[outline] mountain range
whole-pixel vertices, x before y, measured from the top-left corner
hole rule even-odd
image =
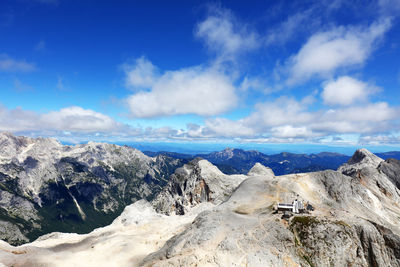
[[[273,155],[265,155],[258,152],[231,149],[195,157],[191,156],[159,153],[150,157],[131,147],[100,143],[64,146],[54,139],[19,137],[4,132],[0,136],[0,235],[0,266],[274,266],[400,266],[400,161],[394,158],[384,159],[364,149],[359,149],[335,170],[296,173],[301,169],[317,164],[321,168],[337,165],[345,155],[326,153],[308,155],[284,153]],[[277,211],[277,203],[291,203],[295,199],[311,209],[301,214],[283,214]],[[279,175],[261,162],[253,163],[258,159],[286,166],[279,170],[293,173]],[[233,166],[237,174],[224,173],[221,166]],[[219,162],[217,166],[210,161]]]
[[[315,154],[300,154],[284,152],[277,154],[268,155],[254,150],[246,151],[241,149],[227,148],[221,151],[204,154],[198,154],[194,155],[162,151],[158,152],[144,151],[143,153],[149,156],[163,155],[178,159],[192,160],[197,157],[199,157],[207,160],[218,167],[223,172],[227,174],[245,174],[257,163],[267,166],[273,170],[276,175],[282,175],[287,174],[326,170],[328,169],[335,170],[350,159],[350,156],[338,153],[327,152],[323,152]],[[400,152],[396,151],[390,151],[392,152],[379,153],[375,154],[383,159],[394,158],[400,160]]]
[[[0,238],[14,244],[19,244],[31,241],[44,234],[55,231],[85,233],[110,223],[121,213],[126,206],[140,199],[152,200],[157,193],[161,191],[168,181],[170,175],[179,167],[183,165],[186,161],[162,155],[150,158],[134,148],[103,143],[91,143],[74,146],[64,146],[54,139],[19,137],[4,132],[0,136]]]

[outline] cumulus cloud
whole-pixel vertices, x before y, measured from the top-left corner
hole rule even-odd
[[[217,53],[217,54],[221,59],[228,60],[240,53],[251,50],[259,46],[259,38],[257,33],[248,29],[243,23],[239,23],[232,13],[227,10],[219,8],[212,8],[208,17],[197,25],[196,34],[197,37],[204,39],[209,49]]]
[[[348,76],[343,76],[335,80],[330,81],[326,83],[323,88],[322,97],[325,104],[332,105],[348,105],[352,104],[357,101],[366,101],[369,95],[376,91],[376,87],[370,85],[366,83],[350,77]]]
[[[296,13],[288,17],[287,19],[276,26],[269,30],[265,41],[267,45],[274,44],[281,45],[287,42],[310,28],[312,28],[319,23],[319,19],[317,18],[319,14],[316,14],[314,6],[312,8]]]
[[[310,137],[314,135],[311,130],[304,126],[298,127],[294,127],[291,125],[285,125],[283,126],[275,127],[271,128],[271,134],[273,137],[286,138],[291,138],[306,137]]]
[[[276,100],[271,102],[260,103],[255,106],[255,110],[252,114],[245,118],[246,123],[254,127],[261,127],[260,131],[265,130],[265,127],[269,127],[287,125],[300,125],[308,122],[313,119],[313,115],[307,111],[307,105],[311,99],[308,97],[304,98],[302,101],[298,101],[293,98],[285,97],[281,97]]]
[[[260,92],[264,94],[268,94],[275,91],[280,90],[277,88],[273,88],[269,86],[268,82],[264,79],[260,77],[257,77],[245,76],[241,83],[240,84],[239,89],[244,92],[251,90]]]
[[[362,135],[359,140],[360,143],[363,144],[377,145],[388,144],[394,144],[398,145],[400,141],[400,136],[391,134],[378,134],[374,135]]]
[[[35,64],[27,62],[28,61],[22,60],[17,60],[12,58],[5,54],[0,54],[0,71],[5,72],[30,72],[36,70],[36,68]]]
[[[341,110],[337,115],[338,119],[345,119],[353,121],[366,121],[375,122],[391,120],[397,118],[398,114],[398,108],[390,107],[388,103],[384,102],[376,102],[378,103],[373,103],[365,105],[359,106],[351,107]]]
[[[235,137],[249,137],[253,136],[256,132],[253,128],[246,125],[243,120],[233,121],[228,119],[222,118],[216,118],[214,119],[210,119],[205,122],[206,127],[202,131],[210,136]]]
[[[152,64],[148,59],[143,56],[135,60],[134,64],[128,64],[126,63],[121,66],[125,74],[125,85],[129,88],[137,89],[138,88],[148,88],[154,85],[158,77],[157,73],[158,73],[157,67]]]
[[[296,101],[294,98],[282,97],[272,102],[260,103],[256,106],[256,110],[248,116],[235,121],[224,118],[215,118],[206,120],[203,132],[208,134],[208,136],[233,137],[239,137],[247,139],[251,138],[280,137],[278,138],[299,137],[303,137],[307,134],[311,134],[311,130],[303,126],[313,121],[315,115],[307,111],[307,103],[309,103],[309,99],[307,97],[300,101]]]
[[[209,116],[219,114],[229,110],[235,106],[237,102],[237,97],[232,82],[228,76],[218,71],[211,68],[194,67],[179,70],[166,72],[155,81],[149,91],[141,91],[128,97],[126,101],[133,117],[147,118],[154,117],[187,114],[196,114],[204,116]]]
[[[319,138],[325,137],[337,134],[373,134],[382,133],[397,129],[398,131],[400,109],[396,107],[390,107],[386,102],[368,103],[361,105],[346,107],[339,106],[337,109],[311,109],[309,104],[313,103],[307,97],[299,101],[292,98],[282,97],[275,101],[258,104],[255,111],[248,116],[238,120],[231,120],[223,118],[217,118],[206,120],[205,126],[201,131],[208,136],[231,137],[240,137],[245,139],[254,141],[258,140],[268,140],[268,142],[279,141],[306,141],[315,141]]]
[[[288,62],[290,75],[288,82],[292,84],[297,82],[306,80],[314,76],[327,77],[334,73],[338,68],[359,65],[365,62],[373,49],[375,49],[377,42],[391,26],[390,20],[386,19],[372,24],[367,28],[355,27],[338,27],[326,32],[322,32],[312,35],[298,53],[290,58]]]
[[[71,106],[73,107],[64,108],[58,111],[52,111],[48,113],[44,114],[40,116],[40,120],[42,123],[46,123],[47,127],[51,129],[71,131],[76,131],[91,132],[96,131],[112,131],[116,129],[120,129],[122,125],[116,122],[110,117],[101,113],[88,109],[84,109],[80,107],[76,106]]]
[[[14,132],[29,131],[60,131],[83,132],[87,133],[92,132],[107,132],[123,130],[125,126],[115,121],[109,116],[99,113],[89,109],[85,109],[75,106],[69,107],[43,114],[32,111],[21,109],[23,108],[8,109],[4,106],[0,106],[0,131],[10,131]]]

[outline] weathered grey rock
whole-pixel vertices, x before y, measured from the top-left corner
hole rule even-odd
[[[228,198],[233,191],[247,177],[243,175],[225,175],[216,167],[209,162],[198,158],[178,169],[176,171],[172,176],[168,184],[152,203],[156,210],[161,213],[168,214],[173,213],[181,215],[185,214],[190,208],[200,203],[206,202],[210,202],[214,204],[219,204]]]
[[[391,158],[385,161],[380,163],[378,167],[378,170],[385,174],[398,189],[400,189],[400,161],[395,159],[391,159]]]
[[[273,170],[259,163],[256,163],[250,170],[247,175],[250,176],[274,176]]]
[[[128,205],[140,199],[146,199],[150,200],[167,184],[170,174],[184,164],[179,160],[170,158],[162,155],[152,158],[131,147],[102,143],[90,143],[73,146],[64,146],[54,139],[48,138],[32,138],[20,136],[15,136],[9,133],[0,133],[0,211],[5,211],[2,218],[17,226],[26,237],[35,232],[31,239],[50,231],[83,231],[87,231],[111,222]],[[24,227],[20,224],[16,224],[14,220],[22,220]]]
[[[168,266],[172,265],[187,266],[198,265],[221,266],[354,266],[400,266],[399,242],[400,238],[400,225],[398,219],[400,214],[399,203],[396,189],[385,174],[380,174],[377,168],[382,161],[365,150],[357,151],[355,157],[341,169],[347,175],[334,171],[328,171],[275,177],[267,171],[254,171],[234,192],[228,200],[212,210],[200,214],[188,228],[168,241],[162,249],[147,256],[143,262],[143,266]],[[313,204],[315,209],[312,215],[296,215],[287,223],[272,212],[273,204],[286,196],[296,197]],[[261,170],[261,166],[256,166],[255,170]]]
[[[383,160],[372,153],[366,149],[358,149],[349,160],[349,161],[340,167],[339,167],[338,171],[341,172],[346,175],[353,176],[355,172],[362,169],[366,167],[375,168],[379,167],[378,166]]]
[[[7,221],[0,220],[0,237],[1,239],[13,244],[22,244],[30,240],[22,233],[17,225]]]
[[[248,175],[235,178],[221,174],[214,166],[203,160],[196,160],[176,171],[167,187],[151,204],[143,200],[128,206],[120,217],[110,226],[98,229],[87,235],[56,234],[47,236],[42,240],[16,248],[4,246],[0,241],[0,261],[9,265],[28,264],[61,266],[66,263],[59,258],[67,260],[71,264],[95,265],[172,266],[400,266],[400,204],[398,190],[391,179],[396,177],[397,170],[389,161],[387,166],[367,151],[360,150],[354,159],[339,170],[276,176],[269,169],[258,164],[252,168]],[[274,208],[278,202],[289,202],[295,198],[315,207],[311,214],[295,214],[287,221],[282,218],[282,214],[276,214]],[[177,202],[183,208],[183,216],[158,214],[153,209],[153,205],[164,213],[174,213]],[[225,192],[231,192],[227,198]]]

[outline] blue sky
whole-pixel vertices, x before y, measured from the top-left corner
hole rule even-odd
[[[249,144],[282,144],[286,147],[304,145],[343,147],[367,146],[395,148],[400,144],[400,47],[400,0],[356,1],[211,1],[119,1],[5,0],[0,3],[0,125],[0,130],[31,136],[51,136],[67,142],[94,140],[117,142],[161,142]]]

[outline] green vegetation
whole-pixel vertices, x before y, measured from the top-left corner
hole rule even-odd
[[[296,224],[300,224],[304,227],[308,227],[312,225],[313,224],[317,224],[321,222],[315,217],[311,216],[295,216],[291,221],[291,225],[292,227],[296,225]]]
[[[351,228],[351,226],[345,222],[343,221],[335,221],[334,223],[341,226],[348,228]]]
[[[0,183],[0,189],[1,189],[10,193],[13,193],[12,190],[11,190],[2,183]]]
[[[311,260],[309,256],[305,255],[303,255],[303,259],[312,267],[314,267],[314,265]]]

